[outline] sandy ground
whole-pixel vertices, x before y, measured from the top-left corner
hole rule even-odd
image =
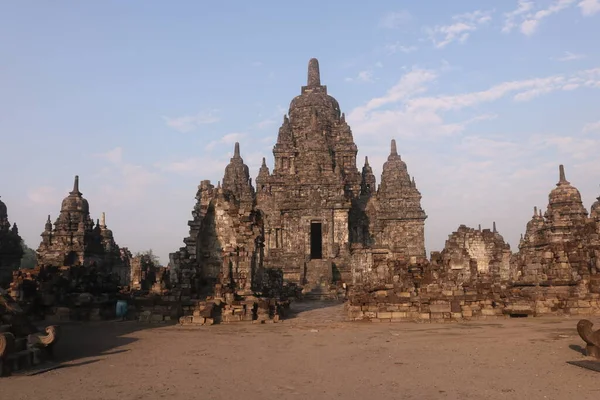
[[[6,399],[173,399],[478,399],[600,399],[600,373],[569,365],[565,361],[586,359],[581,352],[583,343],[576,333],[577,318],[510,319],[481,322],[441,324],[393,323],[351,323],[342,321],[343,310],[340,304],[318,303],[309,305],[297,303],[297,316],[278,324],[256,325],[242,323],[204,327],[145,325],[134,322],[107,322],[64,326],[62,340],[55,350],[68,366],[37,375],[0,379],[0,399]]]

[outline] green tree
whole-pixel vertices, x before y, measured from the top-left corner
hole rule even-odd
[[[154,254],[152,249],[150,249],[145,251],[136,253],[135,256],[141,256],[145,258],[146,258],[147,262],[151,264],[156,267],[160,267],[161,265],[159,257]]]
[[[36,251],[28,247],[22,239],[21,246],[24,252],[20,264],[20,269],[31,269],[35,268],[37,262],[36,257]]]

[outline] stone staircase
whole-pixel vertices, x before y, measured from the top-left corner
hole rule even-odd
[[[343,298],[343,294],[340,295],[337,288],[332,287],[329,283],[319,283],[317,284],[311,284],[305,285],[302,292],[303,296],[303,300],[312,301],[319,300],[337,300]]]
[[[306,263],[305,282],[302,292],[304,300],[337,300],[344,297],[342,292],[341,297],[338,292],[338,288],[331,285],[333,279],[332,266],[332,261],[325,259],[316,259],[310,260]]]

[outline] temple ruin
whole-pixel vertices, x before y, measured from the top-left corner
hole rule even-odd
[[[390,258],[415,263],[425,259],[424,230],[425,213],[420,204],[421,196],[397,150],[396,143],[392,139],[390,155],[384,166],[379,188],[367,159],[361,173],[356,166],[357,147],[354,142],[352,132],[336,99],[328,95],[326,86],[321,84],[318,60],[311,59],[308,66],[308,79],[300,94],[291,101],[288,114],[284,116],[273,151],[274,167],[271,173],[264,159],[253,187],[248,168],[241,157],[239,143],[235,144],[234,155],[226,168],[222,183],[216,186],[205,180],[199,186],[189,234],[182,249],[171,255],[174,270],[181,269],[182,283],[191,289],[216,282],[220,273],[240,290],[250,291],[259,285],[261,271],[268,269],[281,269],[285,281],[303,286],[305,292],[326,292],[333,282],[354,282],[354,276],[365,269],[376,268]],[[188,281],[192,275],[196,275],[198,283]]]
[[[0,200],[0,287],[5,287],[11,282],[13,271],[17,270],[20,266],[21,259],[23,255],[22,240],[19,234],[16,223],[10,224],[8,217],[7,207],[5,203]]]
[[[122,252],[114,240],[112,231],[107,228],[105,213],[94,223],[90,216],[89,204],[79,190],[79,177],[75,175],[73,190],[63,199],[59,215],[53,225],[49,214],[42,235],[42,240],[37,251],[37,266],[60,268],[78,266],[95,267],[103,270],[107,273],[115,273],[123,284],[128,284],[130,275],[127,260],[130,256],[126,251]]]
[[[579,191],[567,181],[564,167],[560,165],[558,183],[550,193],[546,213],[535,207],[532,219],[528,222],[517,253],[512,254],[494,225],[492,230],[473,229],[462,226],[450,236],[442,252],[431,252],[431,260],[415,267],[390,259],[390,270],[383,274],[373,270],[353,287],[347,307],[350,319],[391,320],[395,319],[434,320],[512,316],[534,316],[552,314],[600,314],[600,220],[598,216],[600,200],[592,206],[590,216],[583,205]]]
[[[113,316],[116,300],[126,298],[131,306],[130,315],[143,321],[158,322],[178,319],[183,323],[207,324],[240,321],[276,322],[284,315],[291,299],[345,299],[348,318],[355,320],[445,320],[554,314],[600,314],[600,196],[587,213],[578,190],[567,180],[564,166],[559,167],[558,183],[550,192],[545,212],[536,206],[515,254],[493,223],[491,229],[473,228],[462,225],[448,237],[443,250],[426,255],[424,233],[426,214],[421,205],[421,195],[393,140],[378,183],[366,156],[361,171],[357,167],[357,149],[351,130],[338,103],[321,83],[318,60],[309,60],[308,79],[300,94],[292,99],[273,148],[273,169],[269,168],[264,157],[254,184],[237,142],[222,180],[215,185],[207,180],[200,181],[184,247],[169,255],[169,267],[157,266],[151,254],[133,254],[117,245],[103,215],[94,223],[90,215],[89,202],[81,195],[78,176],[53,225],[49,215],[37,253],[38,264],[35,270],[13,272],[22,254],[17,228],[9,224],[4,203],[0,202],[0,279],[14,277],[10,293],[22,303],[36,299],[43,310],[59,319],[96,319]]]
[[[318,60],[310,59],[307,84],[291,102],[288,113],[284,116],[273,151],[274,167],[270,170],[264,158],[254,185],[237,143],[222,181],[215,186],[209,181],[202,181],[198,188],[188,237],[184,239],[185,246],[170,256],[171,281],[189,296],[217,293],[227,286],[239,296],[265,291],[265,272],[279,271],[284,281],[301,287],[305,297],[337,297],[340,287],[349,287],[347,309],[351,319],[451,319],[516,315],[541,315],[549,313],[595,313],[600,311],[598,262],[600,200],[593,205],[589,218],[578,191],[566,180],[564,168],[560,166],[558,185],[550,194],[546,213],[536,210],[515,255],[493,224],[491,229],[461,227],[450,236],[443,250],[425,257],[424,222],[427,217],[420,204],[421,195],[399,154],[394,139],[378,185],[367,157],[361,172],[356,165],[357,146],[337,100],[327,94],[327,87],[321,84]]]

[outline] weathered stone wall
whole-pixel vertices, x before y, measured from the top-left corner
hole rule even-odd
[[[13,271],[18,269],[24,252],[21,244],[22,240],[19,234],[18,229],[16,224],[11,225],[8,219],[8,214],[6,205],[0,200],[0,288],[5,287],[11,282]]]
[[[566,181],[564,169],[561,165],[558,186],[550,192],[548,210],[544,215],[535,207],[533,217],[528,223],[517,253],[513,255],[494,225],[493,229],[477,230],[462,225],[450,236],[441,252],[432,252],[430,260],[417,265],[399,262],[393,256],[362,251],[354,251],[358,266],[353,268],[354,280],[347,307],[350,319],[397,320],[446,320],[466,318],[484,318],[510,315],[583,314],[600,314],[600,238],[594,204],[589,219],[577,190]]]
[[[512,254],[509,245],[505,243],[503,237],[496,231],[494,223],[494,229],[474,229],[461,225],[456,232],[450,235],[442,252],[436,258],[432,257],[432,262],[440,264],[440,270],[444,272],[446,277],[453,282],[462,283],[473,281],[504,282],[514,277],[515,273],[511,268],[510,259]]]
[[[569,287],[547,287],[541,288],[527,287],[510,289],[497,286],[464,289],[457,286],[454,291],[448,289],[441,291],[428,288],[417,291],[404,291],[384,288],[370,292],[362,292],[358,295],[352,294],[346,308],[350,320],[393,321],[440,321],[470,319],[481,319],[514,316],[573,315],[600,315],[600,296],[596,294],[580,295],[577,288]]]

